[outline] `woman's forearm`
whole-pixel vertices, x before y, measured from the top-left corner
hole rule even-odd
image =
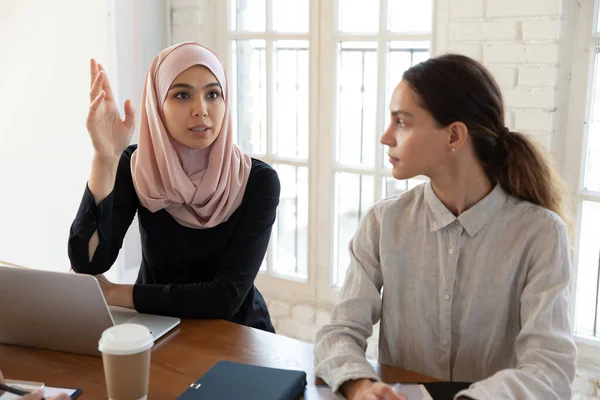
[[[98,205],[112,192],[114,188],[119,159],[118,157],[114,158],[104,158],[94,155],[92,165],[88,186],[90,191],[94,197],[95,204]],[[88,246],[89,262],[91,262],[99,243],[99,238],[97,230],[90,239]]]

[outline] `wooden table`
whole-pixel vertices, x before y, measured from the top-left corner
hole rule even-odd
[[[153,349],[150,377],[149,399],[174,399],[206,372],[218,361],[227,360],[270,367],[302,370],[306,372],[309,384],[323,383],[315,380],[313,364],[313,345],[293,339],[220,320],[183,320],[180,325],[157,341]],[[0,368],[6,378],[43,382],[49,386],[82,388],[83,392],[79,399],[107,399],[101,358],[60,352],[0,344]],[[434,379],[387,366],[375,365],[376,369],[385,382],[430,382]]]

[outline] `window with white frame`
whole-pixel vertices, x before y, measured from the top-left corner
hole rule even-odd
[[[232,113],[238,143],[247,153],[272,165],[278,172],[282,187],[279,209],[268,253],[257,283],[267,295],[293,296],[333,302],[343,281],[349,262],[348,245],[367,209],[382,198],[400,193],[421,182],[417,180],[401,181],[393,179],[384,146],[378,141],[389,121],[388,106],[392,91],[407,68],[429,57],[432,39],[433,0],[414,1],[404,0],[229,0],[221,11],[227,15],[228,26],[226,59],[234,101]]]
[[[579,1],[578,32],[576,39],[577,55],[574,59],[570,102],[569,129],[572,134],[568,134],[565,162],[565,167],[572,192],[576,194],[575,199],[576,218],[575,239],[576,290],[575,295],[575,331],[578,337],[600,338],[600,146],[600,51],[599,0]]]

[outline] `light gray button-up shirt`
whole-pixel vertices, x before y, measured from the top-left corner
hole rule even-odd
[[[575,369],[576,352],[569,315],[571,263],[567,229],[563,221],[552,211],[508,195],[498,185],[481,201],[457,217],[446,208],[433,191],[430,182],[395,197],[383,200],[374,206],[364,218],[350,245],[351,263],[337,304],[332,311],[331,322],[319,331],[315,351],[316,373],[336,391],[347,380],[361,378],[379,379],[365,358],[366,340],[372,333],[372,325],[380,321],[379,362],[444,380],[477,382],[461,394],[476,399],[570,399]]]

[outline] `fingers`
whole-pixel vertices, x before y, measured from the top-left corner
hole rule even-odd
[[[92,87],[97,75],[98,71],[97,63],[96,62],[94,58],[90,59],[90,80],[91,78],[90,84],[90,88]]]
[[[135,122],[135,111],[132,105],[130,100],[126,100],[124,107],[125,115],[125,119],[124,123],[126,127],[131,128],[134,126]]]
[[[92,85],[90,92],[90,102],[93,102],[94,100],[103,89],[103,81],[105,80],[105,76],[104,72],[100,71],[97,75],[95,80],[93,84]]]
[[[104,275],[105,274],[98,274],[100,275],[95,275],[95,276],[100,283],[105,283],[109,284],[113,283],[109,281]]]
[[[110,84],[108,79],[106,77],[103,82],[103,84],[102,88],[106,93],[106,97],[107,101],[112,101],[114,98]],[[104,73],[104,75],[106,75],[106,71],[105,70],[101,64],[98,64],[98,69]]]
[[[395,393],[395,392],[391,386],[381,383],[375,383],[372,387],[372,392],[380,398],[387,400],[407,400],[403,395]]]
[[[64,393],[63,393],[53,396],[47,400],[69,400],[71,397],[68,395]]]
[[[363,395],[360,400],[380,400],[380,398],[374,394],[370,393],[367,393]]]
[[[97,110],[99,106],[105,98],[105,92],[103,91],[101,91],[92,102],[90,105],[90,109],[91,111],[95,111]]]

